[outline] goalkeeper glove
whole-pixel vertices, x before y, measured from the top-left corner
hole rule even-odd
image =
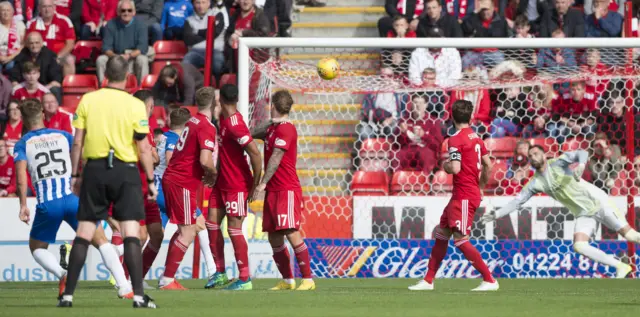
[[[581,162],[574,170],[573,175],[575,180],[579,182],[581,179],[585,169],[586,165],[582,163]]]
[[[486,212],[485,213],[481,218],[482,223],[484,224],[495,221],[497,217],[496,218],[496,213],[495,209],[492,208],[490,211]]]

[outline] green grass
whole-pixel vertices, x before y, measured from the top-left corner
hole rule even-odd
[[[133,311],[130,301],[118,300],[114,289],[105,282],[81,282],[74,298],[74,307],[70,309],[55,308],[57,291],[57,283],[0,283],[0,316],[35,316],[39,317],[104,316],[112,317],[131,316],[177,317],[208,316],[228,317],[237,316],[274,316],[283,317],[298,316],[302,317],[315,316],[329,317],[338,316],[469,316],[473,317],[490,316],[502,316],[517,317],[525,316],[548,317],[581,316],[628,316],[637,313],[640,303],[637,293],[639,280],[623,280],[500,280],[501,290],[495,293],[470,293],[470,289],[478,285],[479,280],[437,280],[435,292],[410,292],[405,288],[416,280],[396,279],[329,279],[316,281],[318,290],[310,292],[273,292],[265,290],[275,284],[276,280],[254,280],[254,291],[232,292],[217,290],[203,290],[204,280],[183,281],[183,285],[194,289],[187,291],[149,291],[159,306],[158,310]]]

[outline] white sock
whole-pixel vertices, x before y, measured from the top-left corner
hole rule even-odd
[[[640,233],[637,231],[633,229],[630,229],[624,236],[626,240],[638,244],[640,244]]]
[[[63,295],[62,299],[66,301],[72,301],[73,299],[73,295]]]
[[[175,278],[171,278],[163,276],[162,276],[159,281],[159,286],[163,286],[167,285],[171,283],[175,280]]]
[[[138,295],[134,295],[133,300],[135,302],[140,302],[140,303],[144,302],[144,300],[143,296]]]
[[[313,282],[313,279],[311,278],[307,278],[309,279],[303,279],[303,281],[312,282]]]
[[[123,289],[129,289],[127,281],[122,264],[120,262],[118,254],[116,250],[113,245],[109,243],[105,243],[99,247],[99,251],[102,257],[103,262],[112,275],[116,281],[118,288]]]
[[[37,263],[43,267],[47,271],[55,275],[59,280],[66,274],[66,270],[65,270],[59,265],[59,261],[55,257],[55,256],[46,249],[35,249],[32,254]]]
[[[202,231],[198,232],[198,237],[200,245],[201,252],[206,264],[207,270],[207,277],[211,276],[216,273],[216,268],[214,260],[209,244],[208,231],[203,229]]]
[[[112,245],[115,249],[117,253],[118,257],[123,256],[124,254],[124,244],[119,244],[121,245]]]
[[[578,253],[583,255],[594,261],[616,268],[621,262],[612,256],[599,249],[592,246],[587,242],[574,242],[574,250]]]
[[[294,279],[283,279],[284,282],[290,285],[294,284]]]

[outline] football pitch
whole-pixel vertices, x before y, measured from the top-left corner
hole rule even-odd
[[[166,317],[213,316],[227,317],[246,316],[320,316],[324,317],[341,316],[470,316],[525,316],[548,317],[581,316],[629,316],[637,314],[640,303],[638,292],[640,281],[630,279],[624,280],[599,279],[585,280],[500,280],[501,290],[494,293],[470,293],[470,289],[478,285],[481,280],[437,280],[437,290],[430,292],[410,292],[405,288],[416,281],[407,279],[320,279],[316,281],[317,290],[308,292],[285,291],[275,292],[266,290],[275,284],[275,280],[254,280],[254,291],[236,292],[202,289],[205,280],[183,280],[183,285],[192,289],[185,291],[164,291],[152,290],[147,293],[156,300],[159,309],[133,311],[130,300],[117,300],[115,290],[105,282],[81,282],[74,297],[74,307],[69,309],[56,308],[57,283],[0,283],[0,316],[70,317],[75,316],[143,316]]]

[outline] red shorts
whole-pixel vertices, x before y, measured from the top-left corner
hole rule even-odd
[[[248,208],[248,192],[244,192],[226,191],[213,188],[210,195],[209,200],[209,208],[222,209],[224,208],[226,215],[236,217],[246,217]]]
[[[456,231],[464,235],[468,235],[471,229],[475,213],[480,204],[480,200],[475,201],[469,200],[454,200],[452,199],[445,208],[440,220],[440,228],[448,228],[454,231]]]
[[[162,185],[164,194],[167,213],[172,223],[180,225],[188,225],[195,224],[196,220],[196,212],[197,206],[196,195],[196,191],[192,191],[170,182],[163,180]]]
[[[157,202],[153,201],[150,201],[145,199],[144,207],[145,211],[145,224],[162,223],[159,206],[158,206]],[[142,226],[142,221],[141,224]]]
[[[300,227],[301,213],[304,207],[302,197],[302,192],[299,188],[298,190],[290,190],[266,192],[264,208],[263,209],[263,232],[275,232],[281,230],[294,229],[298,230]]]

